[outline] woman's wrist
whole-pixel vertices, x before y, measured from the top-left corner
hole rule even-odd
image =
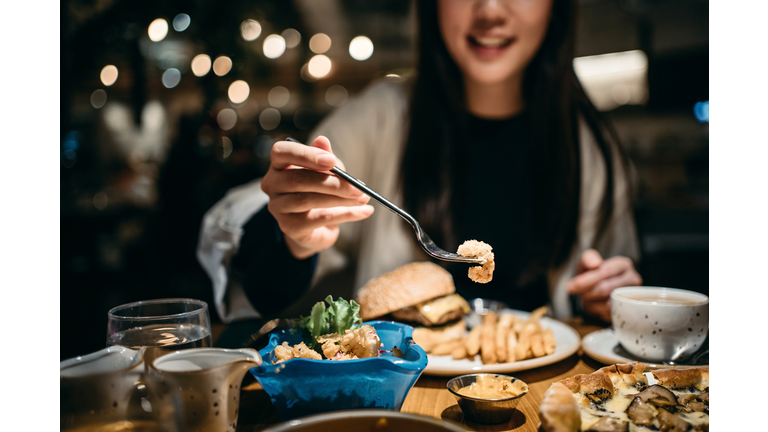
[[[285,244],[288,250],[292,256],[298,260],[304,260],[313,256],[320,252],[303,246],[289,237],[283,236]]]

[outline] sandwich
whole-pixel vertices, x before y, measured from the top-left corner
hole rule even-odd
[[[416,262],[401,267],[371,280],[359,290],[355,299],[360,305],[360,315],[363,320],[379,319],[396,321],[416,326],[412,334],[413,340],[428,353],[436,353],[442,347],[446,347],[448,341],[458,340],[464,336],[467,329],[463,317],[472,310],[466,300],[456,293],[452,276],[447,270],[431,262]]]
[[[456,293],[452,276],[447,270],[431,262],[416,262],[401,267],[393,271],[372,279],[359,290],[355,298],[360,305],[360,316],[365,321],[373,319],[388,319],[416,326],[431,327],[442,326],[457,322],[471,310],[466,300]]]

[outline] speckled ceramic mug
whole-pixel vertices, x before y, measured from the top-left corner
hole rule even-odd
[[[708,333],[709,298],[703,294],[680,289],[657,287],[622,287],[614,290],[611,294],[611,313],[613,328],[619,341],[624,349],[641,360],[649,362],[683,361],[696,352],[705,340]]]

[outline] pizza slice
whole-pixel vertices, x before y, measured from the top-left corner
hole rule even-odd
[[[656,370],[651,372],[657,382],[650,385],[644,371],[644,365],[636,363],[607,366],[592,373],[577,375],[555,383],[546,391],[539,409],[542,429],[546,432],[607,431],[634,432],[659,431],[665,432],[698,431],[708,431],[709,417],[709,382],[708,367],[697,367],[681,369]]]

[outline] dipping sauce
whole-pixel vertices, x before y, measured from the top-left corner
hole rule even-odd
[[[456,392],[464,396],[482,399],[504,399],[518,396],[524,393],[528,392],[528,385],[519,380],[512,381],[509,377],[497,376],[490,374],[483,375],[478,375],[475,382],[466,387],[460,389]]]

